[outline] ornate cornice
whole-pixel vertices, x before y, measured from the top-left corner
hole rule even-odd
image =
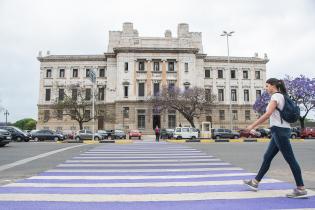
[[[230,57],[230,62],[237,63],[248,63],[265,64],[269,62],[269,59],[265,59],[254,57]],[[228,57],[226,56],[206,56],[204,60],[206,62],[228,62]]]
[[[130,52],[135,53],[191,53],[195,54],[198,53],[199,49],[197,48],[156,48],[152,47],[154,48],[133,47],[118,47],[113,49],[114,51],[114,53],[118,53],[122,52],[126,53]]]
[[[106,61],[106,55],[48,55],[50,56],[38,57],[36,58],[41,62],[60,62],[65,61],[69,62],[82,61]]]

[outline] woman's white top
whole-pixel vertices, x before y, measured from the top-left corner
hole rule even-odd
[[[281,120],[280,113],[277,109],[275,109],[270,117],[270,127],[274,126],[288,128],[292,127],[290,125],[290,124],[283,119],[281,124]],[[283,109],[285,102],[284,96],[280,93],[275,93],[273,94],[272,95],[270,101],[276,101],[277,105],[277,107],[281,110]],[[268,111],[270,104],[271,103],[269,103],[266,109]]]

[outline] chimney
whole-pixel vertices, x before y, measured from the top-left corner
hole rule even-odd
[[[172,33],[171,30],[166,30],[165,33],[165,38],[171,38],[172,37]]]

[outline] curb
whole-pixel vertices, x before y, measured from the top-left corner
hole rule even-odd
[[[180,139],[182,140],[167,139],[166,142],[173,143],[219,143],[223,142],[230,143],[252,143],[250,142],[266,143],[270,142],[270,139],[257,139],[248,138],[244,139],[193,139],[195,140],[189,139]],[[290,139],[291,142],[294,143],[304,142],[304,139]]]

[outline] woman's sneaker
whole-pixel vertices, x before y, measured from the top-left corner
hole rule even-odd
[[[294,189],[293,192],[286,195],[288,198],[307,198],[307,191],[304,189]]]
[[[249,180],[243,180],[244,184],[252,190],[254,191],[258,191],[258,183],[254,181],[253,180],[253,179]]]

